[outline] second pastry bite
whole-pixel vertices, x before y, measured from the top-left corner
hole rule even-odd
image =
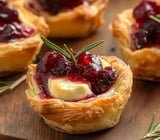
[[[8,1],[2,1],[0,7],[1,7],[0,12],[0,14],[2,14],[6,15],[6,18],[2,16],[1,17],[0,24],[1,28],[0,33],[0,65],[1,63],[0,72],[0,76],[6,75],[26,70],[27,66],[32,63],[35,59],[36,56],[39,52],[43,43],[40,38],[40,35],[47,36],[48,34],[48,27],[43,18],[34,15],[21,6],[21,5],[17,0],[11,1],[12,0]]]
[[[134,77],[137,78],[149,80],[158,81],[160,80],[160,62],[159,64],[160,58],[160,23],[153,19],[153,17],[159,18],[156,16],[160,14],[160,1],[158,0],[155,1],[151,0],[145,0],[141,2],[133,9],[131,9],[125,10],[119,14],[118,14],[116,18],[110,26],[110,28],[114,36],[118,42],[122,55],[124,59],[130,66],[133,72]]]
[[[44,17],[49,27],[50,31],[50,32],[49,36],[55,38],[75,38],[84,37],[88,36],[97,30],[98,30],[98,28],[102,26],[104,22],[103,17],[103,15],[108,3],[108,0],[91,0],[67,1],[55,1],[35,0],[27,0],[23,3],[25,3],[25,7],[30,10],[37,14]]]

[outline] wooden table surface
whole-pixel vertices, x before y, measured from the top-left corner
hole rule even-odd
[[[158,123],[158,118],[160,118],[160,113],[159,109],[160,105],[160,83],[138,80],[134,80],[133,84],[133,88],[132,95],[127,104],[121,116],[120,121],[118,125],[111,129],[101,131],[89,134],[81,135],[70,135],[61,133],[53,130],[45,124],[38,114],[31,109],[26,101],[25,94],[24,92],[27,87],[26,83],[24,82],[12,91],[5,92],[4,94],[0,96],[0,133],[3,134],[33,140],[95,140],[140,140],[144,135],[149,125],[153,112],[156,112],[156,120]],[[51,40],[60,45],[66,43],[75,50],[78,50],[85,45],[94,41],[101,40],[105,40],[105,42],[100,46],[96,48],[92,49],[91,53],[92,52],[99,55],[113,55],[117,56],[121,58],[119,50],[116,43],[108,29],[108,25],[114,19],[115,15],[124,9],[133,7],[139,0],[111,0],[105,13],[105,25],[96,33],[89,37],[84,39],[72,40]],[[43,47],[41,54],[49,48]],[[11,77],[12,80],[15,77]],[[39,54],[39,59],[41,56]]]

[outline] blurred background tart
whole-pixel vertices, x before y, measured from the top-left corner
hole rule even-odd
[[[44,17],[49,27],[50,31],[50,32],[49,36],[55,38],[75,38],[84,37],[88,36],[94,32],[100,27],[104,24],[103,18],[103,14],[106,8],[108,1],[109,0],[75,0],[77,1],[71,0],[49,0],[51,1],[45,0],[23,0],[25,4],[25,7],[30,10],[36,14]]]
[[[118,42],[122,55],[125,61],[130,65],[133,72],[135,78],[139,78],[142,79],[159,81],[160,79],[160,70],[159,72],[160,66],[160,13],[160,1],[158,0],[143,0],[132,9],[125,10],[121,13],[117,15],[116,19],[113,22],[110,27],[114,36]]]
[[[23,71],[27,68],[28,64],[31,64],[40,50],[42,45],[42,42],[40,38],[40,35],[47,36],[48,34],[48,27],[43,18],[34,15],[21,6],[21,4],[16,0],[12,1],[0,0],[0,65],[1,63],[0,70],[0,76],[1,76],[17,72]]]

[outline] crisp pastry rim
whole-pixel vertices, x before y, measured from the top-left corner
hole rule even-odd
[[[63,132],[74,134],[88,133],[112,127],[118,123],[121,113],[121,112],[126,104],[128,99],[130,96],[132,88],[132,73],[127,65],[119,59],[113,56],[107,57],[101,57],[101,58],[108,62],[118,69],[118,73],[120,74],[115,84],[114,85],[114,89],[117,85],[117,88],[114,95],[110,97],[104,98],[97,98],[94,100],[87,102],[69,102],[57,99],[46,99],[44,100],[38,99],[34,93],[36,90],[34,86],[32,77],[35,69],[36,65],[31,65],[29,66],[29,70],[27,74],[27,82],[29,86],[29,87],[26,91],[26,93],[27,99],[30,104],[31,108],[40,114],[44,119],[47,124],[51,127]],[[52,119],[52,114],[56,118]],[[98,120],[95,124],[94,120]],[[105,123],[102,122],[104,121]]]

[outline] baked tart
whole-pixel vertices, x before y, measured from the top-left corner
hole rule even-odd
[[[35,14],[40,15],[44,17],[49,27],[50,31],[50,32],[49,36],[55,38],[76,38],[85,37],[91,34],[97,30],[104,23],[103,18],[103,14],[107,5],[108,1],[109,0],[75,0],[77,1],[69,0],[49,0],[51,1],[45,0],[23,0],[25,4],[24,4],[26,8],[34,12]]]
[[[41,61],[37,64],[31,64],[28,68],[27,77],[28,89],[26,90],[26,94],[27,100],[33,110],[39,113],[39,114],[50,127],[62,132],[73,134],[77,134],[88,133],[97,131],[113,127],[117,124],[120,118],[121,113],[125,106],[131,93],[132,87],[132,73],[129,67],[122,61],[118,58],[113,56],[98,56],[85,51],[90,49],[87,49],[97,45],[101,42],[97,42],[90,45],[78,52],[74,52],[67,47],[66,46],[67,53],[55,45],[43,38],[50,46],[54,46],[54,50],[59,50],[55,51],[46,52],[43,57]]]
[[[16,0],[12,1],[0,0],[0,66],[0,76],[6,75],[8,74],[22,71],[27,68],[27,65],[31,63],[35,58],[35,57],[38,53],[39,52],[42,45],[42,42],[40,38],[40,35],[47,36],[48,32],[48,27],[43,18],[34,15],[21,6]]]
[[[149,80],[158,81],[160,80],[160,70],[159,72],[160,66],[160,13],[160,0],[144,0],[141,2],[133,9],[126,10],[119,14],[110,26],[113,33],[113,35],[117,40],[124,59],[130,66],[133,72],[134,77],[137,78]]]

